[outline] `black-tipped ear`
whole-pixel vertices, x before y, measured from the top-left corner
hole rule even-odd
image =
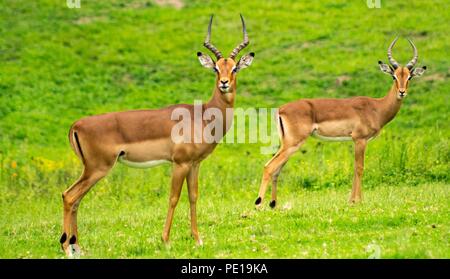
[[[379,66],[381,71],[384,73],[388,74],[392,76],[394,74],[394,70],[390,65],[386,64],[381,61],[378,61]]]
[[[215,63],[209,55],[201,53],[202,52],[197,52],[197,55],[200,62],[202,66],[204,66],[206,68],[213,68],[215,67]]]
[[[425,71],[427,68],[426,66],[422,66],[424,67],[412,69],[411,72],[411,77],[418,77],[422,75]]]
[[[248,54],[242,56],[238,62],[234,71],[237,72],[251,65],[252,62],[255,54],[252,52]]]

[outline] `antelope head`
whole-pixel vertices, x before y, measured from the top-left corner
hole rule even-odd
[[[236,74],[242,69],[247,67],[251,64],[255,54],[252,52],[242,56],[236,63],[236,57],[240,51],[246,47],[249,43],[249,42],[244,19],[240,14],[243,30],[243,40],[231,53],[228,58],[224,58],[222,54],[210,41],[213,16],[211,16],[209,23],[207,35],[204,44],[204,46],[212,52],[218,61],[214,61],[209,55],[198,52],[197,55],[201,65],[214,71],[216,75],[216,85],[222,94],[230,93],[234,94],[236,86]]]
[[[388,60],[391,65],[385,64],[381,61],[378,62],[380,67],[381,71],[392,76],[395,86],[397,93],[397,99],[401,100],[403,98],[407,95],[407,91],[409,82],[413,77],[417,76],[421,76],[426,70],[426,66],[415,68],[415,66],[418,60],[418,53],[417,49],[411,40],[408,40],[412,47],[414,52],[413,57],[404,67],[399,64],[392,56],[392,49],[398,39],[398,36],[390,45],[387,51]]]

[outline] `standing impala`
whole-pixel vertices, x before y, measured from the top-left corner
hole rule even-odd
[[[108,173],[117,161],[133,167],[149,167],[168,162],[172,163],[172,178],[168,212],[162,236],[164,242],[168,242],[174,211],[179,199],[180,194],[185,178],[187,182],[190,203],[191,225],[191,232],[197,244],[203,244],[197,230],[196,209],[196,203],[198,195],[198,179],[199,165],[215,148],[217,141],[208,144],[203,138],[200,142],[192,139],[184,142],[175,142],[171,137],[172,128],[179,122],[172,119],[172,113],[177,109],[188,110],[192,120],[194,115],[194,105],[181,104],[155,110],[141,110],[110,113],[83,118],[74,123],[69,132],[69,141],[77,156],[82,160],[84,167],[81,177],[69,188],[63,193],[64,215],[63,233],[60,240],[63,249],[68,256],[81,253],[78,245],[77,210],[81,200],[91,187]],[[216,73],[216,81],[211,100],[201,106],[201,113],[210,108],[220,110],[224,116],[226,109],[233,107],[236,93],[236,75],[239,70],[248,67],[253,59],[254,53],[244,55],[236,64],[235,60],[238,53],[249,44],[244,20],[241,14],[243,33],[243,42],[234,49],[228,58],[224,58],[219,50],[211,44],[210,39],[213,15],[210,19],[207,34],[204,44],[218,59],[215,63],[210,56],[197,52],[201,65],[212,70]],[[201,129],[207,125],[208,121],[201,121]],[[228,130],[229,126],[223,125],[223,135]],[[224,118],[219,121],[225,122]]]
[[[378,135],[381,129],[395,117],[401,106],[403,99],[407,94],[408,83],[412,77],[422,75],[427,67],[414,68],[418,58],[417,50],[413,43],[409,40],[414,52],[412,60],[404,67],[399,65],[392,56],[392,49],[398,38],[396,38],[389,47],[387,53],[389,61],[392,67],[379,61],[380,70],[393,78],[393,85],[384,98],[356,97],[345,99],[304,99],[289,103],[280,107],[276,116],[281,145],[279,150],[265,166],[258,197],[255,203],[258,207],[261,205],[270,180],[272,180],[272,199],[269,205],[273,208],[276,204],[276,190],[279,173],[290,157],[305,141],[311,135],[323,140],[338,141],[353,141],[355,145],[355,153],[353,185],[350,202],[354,203],[362,200],[361,189],[364,161],[364,155],[367,142]]]

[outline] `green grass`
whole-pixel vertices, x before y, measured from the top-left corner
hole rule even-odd
[[[343,188],[313,191],[302,189],[281,189],[279,209],[273,210],[266,206],[264,210],[256,211],[251,204],[255,194],[247,186],[223,196],[218,189],[204,188],[199,203],[199,227],[204,240],[204,247],[197,247],[190,235],[188,216],[189,203],[185,192],[178,208],[172,231],[171,246],[167,247],[161,243],[160,236],[166,212],[166,201],[167,191],[161,189],[161,196],[155,190],[139,186],[123,190],[115,196],[103,193],[111,181],[97,185],[96,193],[85,198],[80,215],[84,257],[120,258],[125,257],[148,258],[230,258],[269,258],[273,257],[290,258],[366,258],[371,254],[367,249],[371,243],[381,247],[381,258],[449,258],[448,219],[448,205],[449,193],[446,185],[441,184],[414,186],[384,186],[366,191],[366,202],[357,206],[347,205],[348,191]],[[12,214],[5,216],[0,223],[2,229],[0,253],[3,257],[45,258],[63,257],[57,239],[60,228],[60,216],[59,197],[49,197],[20,202],[21,206]],[[137,187],[142,191],[137,196]],[[14,224],[14,228],[8,228],[9,224]]]
[[[58,241],[61,232],[62,214],[61,194],[81,173],[81,165],[68,145],[67,134],[71,123],[83,116],[112,111],[161,107],[176,103],[193,103],[194,99],[208,100],[212,91],[214,76],[198,64],[196,52],[201,51],[209,14],[216,13],[213,29],[213,43],[226,54],[241,40],[239,12],[245,15],[251,44],[243,53],[253,51],[257,54],[252,66],[240,72],[236,107],[276,107],[295,99],[317,97],[384,96],[393,81],[378,70],[377,60],[386,61],[386,47],[397,34],[412,38],[419,50],[419,65],[429,66],[424,76],[411,81],[409,93],[399,114],[368,147],[363,190],[365,200],[361,205],[349,206],[347,202],[351,187],[353,158],[351,143],[323,143],[311,138],[283,169],[279,185],[279,208],[270,211],[267,204],[261,212],[253,208],[264,164],[272,156],[259,154],[261,144],[221,144],[202,165],[200,174],[199,227],[205,246],[198,248],[190,237],[186,190],[177,209],[171,235],[172,243],[169,249],[161,244],[160,239],[168,203],[170,167],[136,170],[119,165],[85,197],[81,205],[79,215],[80,241],[86,257],[101,258],[254,258],[367,258],[371,254],[366,248],[371,244],[380,245],[382,258],[450,258],[449,110],[450,68],[447,51],[450,47],[448,1],[382,1],[382,9],[368,9],[364,1],[244,1],[187,2],[182,9],[159,6],[150,1],[81,1],[82,9],[67,9],[64,1],[5,1],[0,4],[0,164],[0,258],[63,258]],[[394,50],[394,58],[404,63],[412,56],[407,40],[401,39]],[[335,81],[344,75],[348,80],[339,85]]]

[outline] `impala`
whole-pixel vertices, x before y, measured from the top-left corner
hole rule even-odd
[[[133,167],[150,167],[168,162],[172,164],[172,174],[168,213],[162,235],[162,239],[166,244],[169,240],[169,235],[175,208],[178,202],[183,183],[187,181],[188,192],[190,204],[191,232],[197,244],[203,244],[197,229],[196,206],[198,194],[198,175],[200,163],[213,151],[218,142],[193,141],[174,142],[171,137],[171,131],[178,121],[172,120],[172,114],[177,108],[194,112],[194,105],[180,104],[160,109],[117,112],[83,118],[75,122],[71,127],[69,133],[69,140],[71,146],[84,165],[84,169],[80,178],[62,194],[64,211],[63,226],[63,233],[60,240],[61,246],[68,256],[79,255],[80,251],[77,224],[77,211],[81,200],[94,184],[107,175],[117,161]],[[249,66],[253,59],[254,53],[245,55],[236,63],[236,57],[241,50],[247,46],[249,42],[244,19],[241,14],[243,34],[243,42],[234,49],[228,58],[224,58],[221,53],[210,41],[213,15],[210,19],[204,46],[214,54],[218,61],[214,61],[209,55],[198,52],[197,56],[202,66],[214,70],[216,79],[212,97],[210,101],[201,105],[202,111],[212,108],[220,110],[225,115],[226,108],[233,108],[236,94],[236,75],[238,71]],[[230,126],[222,125],[224,135]],[[202,128],[206,126],[209,121],[201,121]],[[194,113],[189,113],[192,118]]]
[[[362,96],[344,99],[304,99],[292,102],[281,106],[276,114],[277,125],[281,144],[279,149],[270,161],[265,165],[258,198],[255,203],[257,207],[261,206],[269,183],[272,182],[272,199],[270,203],[271,208],[276,207],[277,181],[281,170],[288,160],[290,156],[295,153],[310,135],[323,140],[336,141],[353,141],[355,148],[353,187],[350,198],[351,203],[359,202],[362,197],[361,188],[364,163],[364,155],[367,142],[378,135],[381,129],[396,116],[407,93],[409,81],[412,77],[421,76],[427,67],[414,68],[417,62],[418,56],[417,50],[412,41],[408,40],[412,47],[414,54],[412,60],[404,67],[400,66],[392,56],[392,49],[398,38],[396,38],[390,45],[387,52],[388,59],[392,67],[379,61],[379,66],[382,72],[390,75],[393,79],[393,85],[385,97],[379,98],[373,98]]]

